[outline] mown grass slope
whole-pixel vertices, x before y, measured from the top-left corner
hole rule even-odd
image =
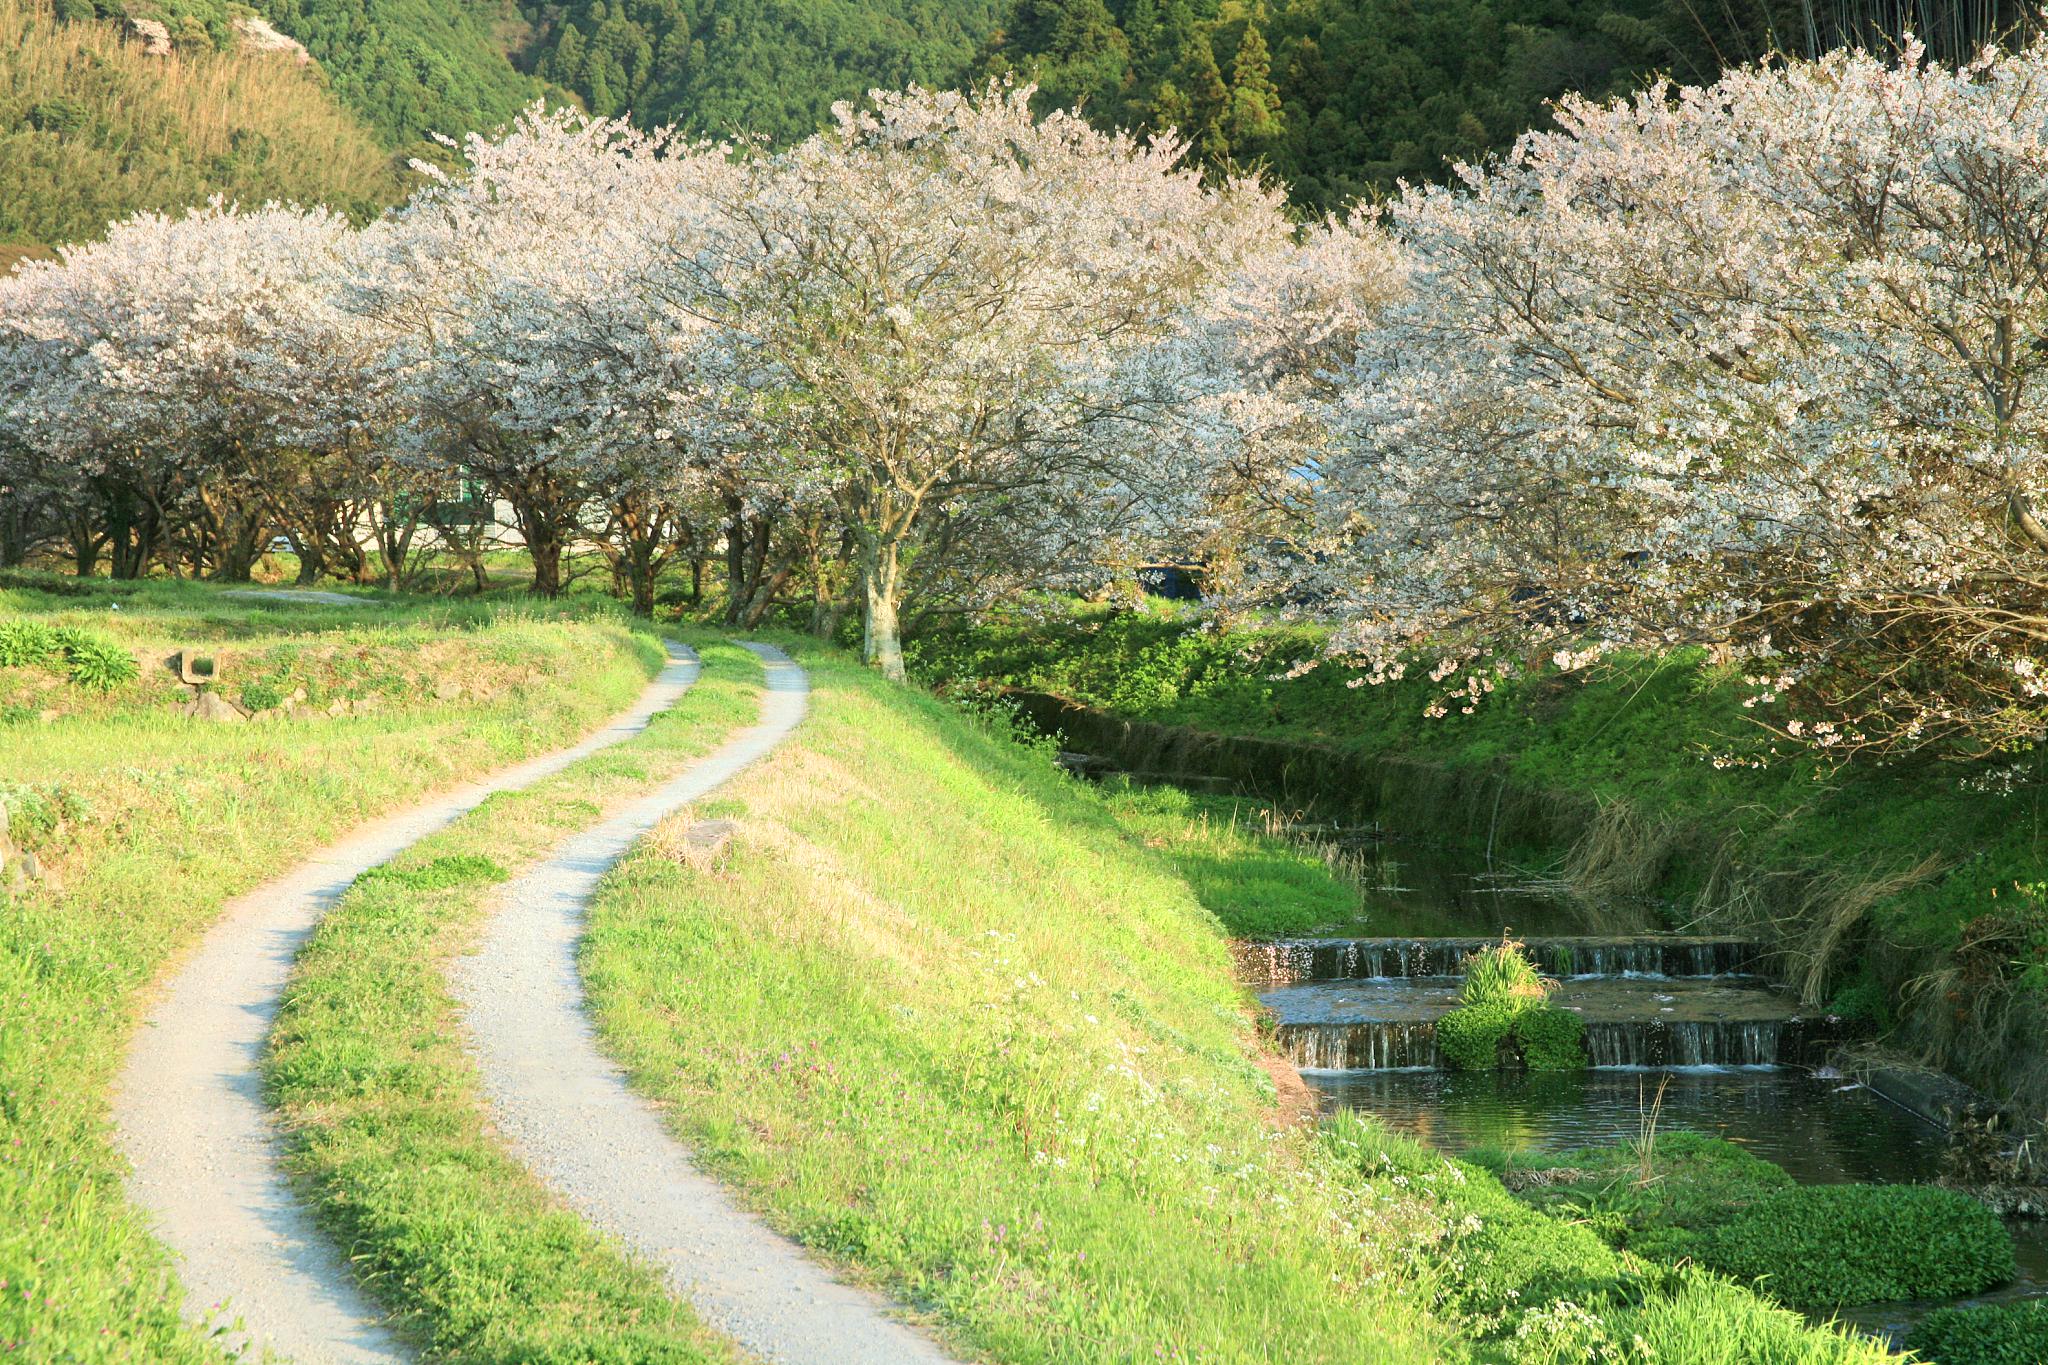
[[[26,619],[87,630],[141,660],[137,678],[100,693],[47,664],[0,670],[0,796],[13,816],[11,838],[35,852],[53,876],[0,891],[0,1303],[0,1352],[31,1360],[181,1362],[215,1358],[198,1333],[182,1325],[173,1267],[121,1190],[121,1165],[107,1138],[107,1094],[150,981],[204,931],[223,903],[363,820],[441,786],[562,743],[630,700],[659,660],[659,646],[620,621],[557,619],[532,611],[385,602],[352,609],[238,602],[196,585],[133,585],[86,581],[57,592],[0,589],[0,624]],[[227,691],[271,677],[313,700],[300,717],[209,725],[176,712],[177,682],[160,660],[187,645],[214,657]]]
[[[1326,1132],[1281,1124],[1247,997],[1232,980],[1225,928],[1178,871],[1177,858],[1229,856],[1237,841],[1163,838],[1159,804],[1138,813],[1061,774],[1047,749],[829,654],[813,652],[814,714],[780,753],[696,813],[735,817],[740,827],[727,857],[707,870],[642,852],[615,871],[592,909],[583,966],[603,1037],[704,1163],[734,1183],[783,1229],[931,1314],[969,1348],[1003,1361],[1430,1361],[1586,1358],[1530,1353],[1555,1335],[1548,1316],[1583,1317],[1625,1345],[1642,1316],[1653,1341],[1697,1332],[1678,1298],[1699,1297],[1721,1354],[1667,1358],[1869,1363],[1882,1353],[1803,1323],[1723,1281],[1663,1276],[1512,1200],[1491,1176],[1352,1119]]]

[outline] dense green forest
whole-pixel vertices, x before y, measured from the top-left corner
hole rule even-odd
[[[1306,208],[1330,208],[1409,180],[1442,178],[1453,161],[1501,149],[1546,118],[1546,103],[1569,91],[1611,95],[1665,72],[1683,81],[1709,78],[1725,64],[1852,40],[1885,45],[1900,31],[1900,7],[1880,0],[1724,0],[1710,7],[1665,0],[258,0],[254,10],[306,46],[319,65],[313,73],[205,64],[234,54],[233,0],[9,0],[18,23],[68,21],[74,40],[0,43],[0,244],[92,236],[107,218],[207,196],[313,198],[364,212],[396,196],[399,179],[370,149],[430,154],[429,136],[493,128],[534,97],[577,98],[594,112],[717,135],[746,129],[785,142],[816,128],[834,101],[912,82],[944,86],[1004,73],[1040,81],[1044,106],[1079,104],[1102,123],[1184,130],[1205,162],[1270,169]],[[2019,20],[2023,12],[1999,0],[1914,6],[1913,21],[1937,55],[1952,55]],[[157,80],[119,45],[125,20],[159,20],[171,34],[181,71]],[[221,86],[210,105],[193,84],[200,70]],[[301,155],[325,140],[332,157]]]
[[[1328,208],[1406,180],[1442,179],[1451,163],[1500,149],[1547,119],[1546,104],[1571,91],[1599,97],[1625,92],[1662,73],[1684,82],[1711,80],[1723,66],[1782,52],[1812,52],[1849,41],[1888,47],[1902,31],[1902,8],[1876,0],[1820,6],[1809,0],[1733,0],[1705,7],[1682,0],[1274,0],[1015,0],[983,53],[982,69],[1037,78],[1047,107],[1081,104],[1099,121],[1144,128],[1179,128],[1207,161],[1270,169],[1308,206]],[[2023,19],[2018,7],[1968,2],[1919,6],[1911,18],[1936,54],[1962,53]]]
[[[507,54],[525,43],[526,31],[517,10],[503,0],[261,0],[260,11],[284,31],[303,42],[329,74],[340,96],[397,145],[407,145],[434,133],[455,135],[500,124],[543,91],[539,82],[515,69]]]
[[[631,116],[642,123],[671,123],[715,135],[742,129],[786,141],[807,134],[825,120],[833,101],[858,97],[870,88],[955,84],[968,77],[979,47],[994,28],[998,6],[994,0],[563,0],[528,7],[538,35],[528,57],[538,75],[576,92],[594,113]]]

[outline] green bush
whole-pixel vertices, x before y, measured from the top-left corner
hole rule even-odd
[[[68,667],[68,675],[72,684],[106,692],[139,676],[138,666],[129,651],[103,636],[80,628],[65,628],[56,632]]]
[[[2036,1299],[2015,1303],[1939,1309],[1929,1314],[1911,1332],[1906,1343],[1913,1352],[1940,1365],[2039,1365],[2048,1359],[2048,1300]]]
[[[30,619],[0,620],[0,667],[31,667],[53,662],[59,653],[58,633],[43,622]]]
[[[1697,1241],[1701,1262],[1743,1280],[1760,1280],[1765,1291],[1792,1308],[1813,1309],[1912,1298],[1944,1298],[1977,1292],[2011,1279],[2016,1270],[2012,1237],[1994,1213],[1966,1195],[1934,1187],[1841,1185],[1791,1188],[1763,1198]]]
[[[1519,1066],[1538,1071],[1576,1070],[1584,1065],[1582,1019],[1547,1002],[1547,984],[1520,945],[1504,938],[1500,945],[1472,954],[1467,960],[1460,992],[1461,1006],[1437,1021],[1436,1036],[1440,1053],[1455,1070],[1479,1070]]]
[[[1439,1052],[1452,1069],[1464,1071],[1490,1070],[1502,1064],[1502,1052],[1509,1042],[1515,1020],[1513,1009],[1504,1002],[1462,1006],[1451,1011],[1437,1021],[1435,1032]]]
[[[1575,1013],[1546,1004],[1522,1009],[1514,1018],[1514,1035],[1520,1047],[1523,1062],[1530,1070],[1541,1071],[1575,1070],[1585,1065],[1583,1020]]]

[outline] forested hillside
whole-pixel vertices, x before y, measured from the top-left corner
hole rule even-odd
[[[1902,31],[1903,11],[1884,0],[1856,0],[1820,7],[1808,0],[1737,0],[1706,7],[1679,0],[1205,0],[1014,0],[984,56],[983,70],[1017,72],[1040,80],[1042,108],[1083,103],[1099,121],[1150,128],[1179,127],[1206,161],[1270,167],[1304,204],[1327,208],[1399,180],[1441,180],[1451,161],[1505,148],[1523,131],[1547,123],[1546,104],[1569,91],[1599,97],[1628,90],[1661,73],[1686,81],[1712,80],[1723,67],[1780,52],[1811,53],[1849,41],[1892,47]],[[1918,7],[1910,21],[1937,52],[1961,54],[2027,16],[2018,6],[1963,1]]]
[[[430,136],[497,128],[533,98],[578,99],[594,113],[717,135],[743,130],[786,144],[817,128],[834,101],[911,83],[948,87],[1004,73],[1041,82],[1040,108],[1081,104],[1098,123],[1184,130],[1204,163],[1270,169],[1304,208],[1330,208],[1407,180],[1441,179],[1453,161],[1500,149],[1547,119],[1546,104],[1564,93],[1616,94],[1663,73],[1694,81],[1775,50],[1809,51],[1847,39],[1886,45],[1901,31],[1895,5],[1866,0],[1816,7],[1813,0],[1733,0],[1707,9],[1679,0],[846,0],[257,0],[254,9],[225,0],[0,0],[0,243],[51,243],[96,235],[111,217],[198,202],[215,193],[250,202],[276,197],[323,202],[360,215],[396,198],[403,157],[432,151]],[[1915,21],[1937,54],[1957,54],[2024,17],[2002,0],[1959,0],[1917,9]],[[311,70],[277,53],[242,52],[235,24],[253,11],[307,49]],[[159,32],[154,54],[137,21]]]
[[[527,29],[510,0],[260,0],[258,8],[281,29],[303,42],[329,74],[339,95],[394,143],[404,146],[436,133],[454,135],[501,125],[526,103],[544,92],[540,83],[516,69],[507,54],[524,45]]]
[[[359,215],[374,211],[398,196],[400,185],[392,157],[360,120],[341,106],[318,74],[272,54],[216,52],[202,24],[193,26],[200,39],[167,56],[151,56],[109,24],[61,23],[39,0],[0,0],[0,268],[23,248],[97,236],[110,218],[145,209],[174,210],[218,194],[249,202],[277,199],[319,200]]]
[[[998,0],[564,0],[527,7],[539,33],[530,54],[536,74],[576,92],[595,114],[630,115],[643,124],[676,123],[695,131],[717,134],[741,128],[787,142],[816,130],[835,100],[860,97],[873,87],[957,84],[969,74],[978,48],[994,27]]]

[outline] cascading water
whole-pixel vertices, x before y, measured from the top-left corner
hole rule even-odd
[[[1425,1021],[1363,1021],[1358,1023],[1282,1025],[1275,1035],[1281,1048],[1297,1067],[1313,1070],[1399,1070],[1436,1067],[1441,1065],[1435,1042],[1435,1024]]]
[[[1584,1019],[1588,1065],[1596,1067],[1754,1067],[1818,1063],[1838,1036],[1837,1020],[1802,1015],[1792,995],[1753,978],[1717,974],[1577,975],[1561,980],[1551,1000]],[[1462,978],[1448,974],[1382,974],[1300,980],[1263,991],[1261,998],[1276,1017],[1276,1042],[1299,1067],[1321,1070],[1399,1069],[1440,1065],[1435,1043],[1435,1021],[1457,1005]],[[1732,950],[1702,943],[1667,948],[1664,965],[1677,965],[1671,954],[1699,954],[1695,960],[1709,966],[1730,960]],[[1601,960],[1618,965],[1652,960],[1634,944]],[[1349,961],[1371,967],[1369,952],[1387,951],[1393,964],[1403,960],[1394,948],[1372,944]],[[1423,951],[1439,952],[1438,961],[1458,960],[1432,942]]]
[[[1240,943],[1236,948],[1241,974],[1253,984],[1268,987],[1316,981],[1421,977],[1458,974],[1470,954],[1499,945],[1496,938],[1381,938],[1299,939]],[[1746,974],[1756,971],[1760,952],[1754,943],[1738,939],[1668,935],[1624,938],[1562,937],[1528,939],[1523,946],[1542,972],[1552,976],[1658,976],[1678,978]]]

